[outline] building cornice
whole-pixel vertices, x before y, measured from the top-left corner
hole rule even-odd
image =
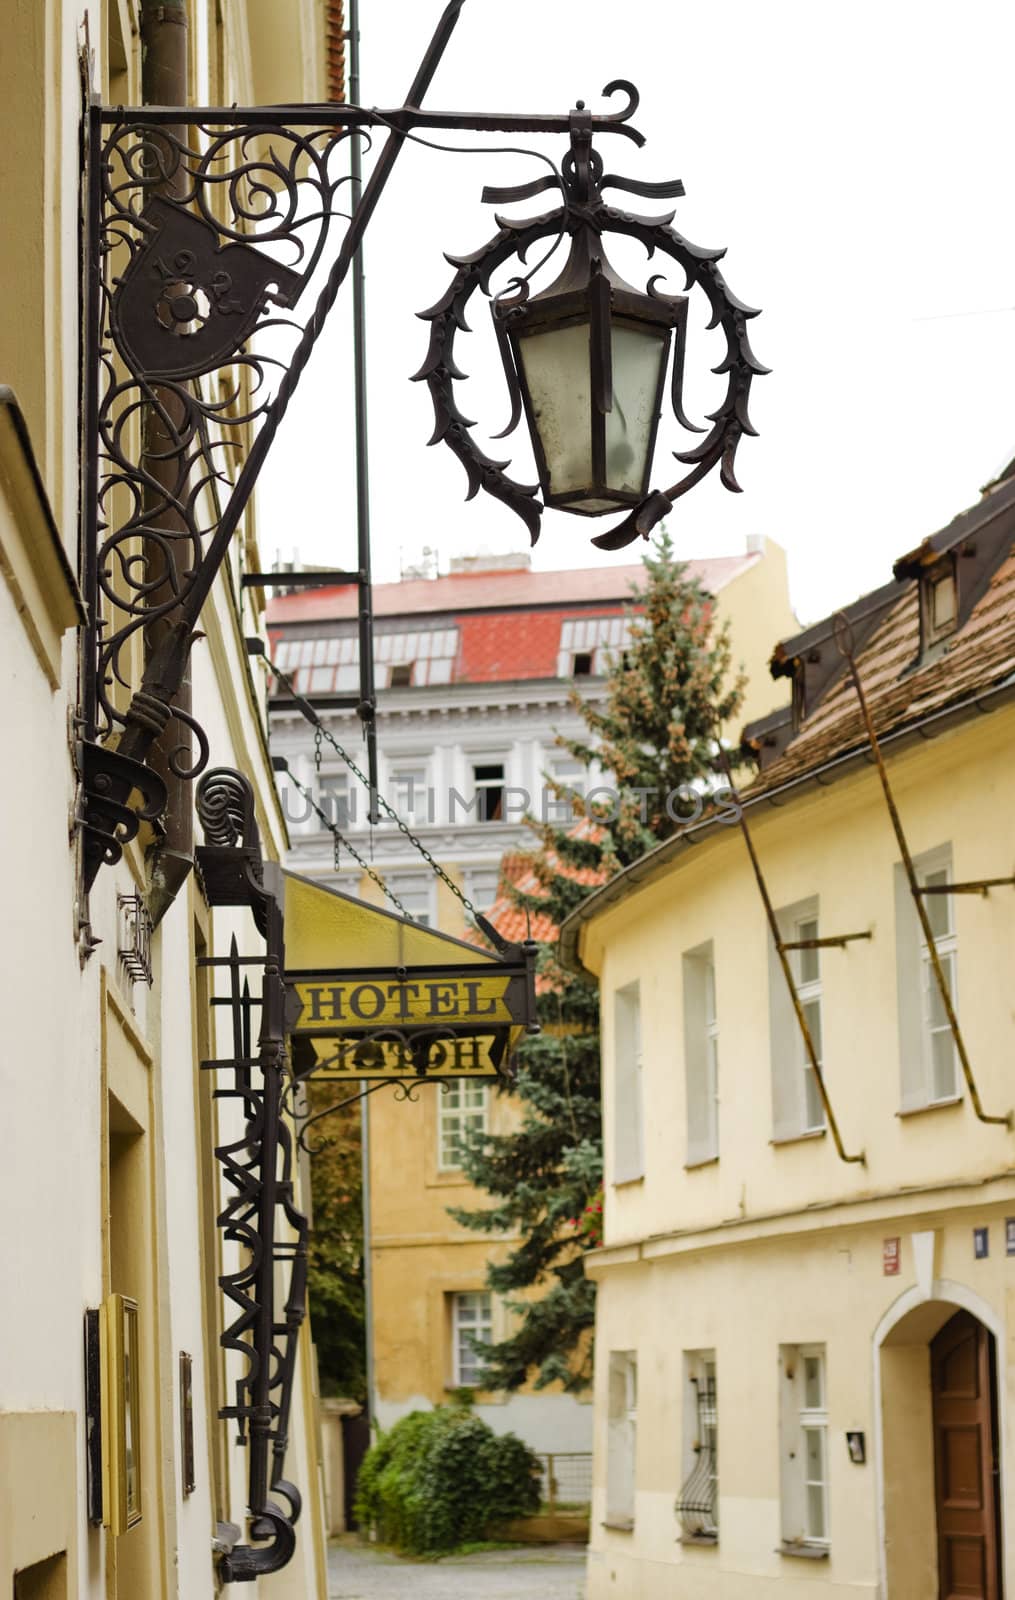
[[[814,1233],[912,1221],[941,1212],[950,1214],[962,1208],[975,1209],[978,1215],[994,1204],[1010,1206],[1015,1195],[1015,1167],[1005,1167],[985,1177],[955,1178],[939,1183],[881,1190],[857,1197],[845,1197],[815,1202],[807,1207],[727,1219],[693,1228],[655,1233],[601,1247],[585,1256],[585,1275],[595,1279],[615,1267],[649,1264],[710,1250],[725,1249],[787,1237],[803,1238]]]

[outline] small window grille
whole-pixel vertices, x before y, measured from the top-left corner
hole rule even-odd
[[[118,897],[118,956],[133,984],[141,980],[151,987],[153,981],[150,946],[152,923],[147,907],[139,894]]]
[[[691,1376],[690,1381],[696,1395],[696,1420],[697,1430],[693,1448],[696,1459],[692,1470],[683,1484],[675,1506],[676,1513],[685,1536],[695,1540],[718,1540],[718,1430],[716,1364],[711,1359],[700,1362],[699,1374]]]

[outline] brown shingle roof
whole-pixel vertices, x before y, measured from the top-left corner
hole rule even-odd
[[[938,658],[914,667],[919,649],[919,584],[914,580],[858,654],[857,664],[878,736],[883,736],[999,683],[1015,671],[1015,554],[1010,552],[997,569],[966,622]],[[843,671],[785,751],[744,793],[750,796],[766,792],[868,742],[851,676]]]

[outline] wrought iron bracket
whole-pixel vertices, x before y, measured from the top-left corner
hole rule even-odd
[[[284,1474],[299,1333],[305,1313],[309,1224],[294,1202],[292,1133],[283,1114],[286,1067],[284,1028],[284,933],[282,907],[266,883],[250,781],[232,769],[207,771],[198,786],[197,804],[207,843],[196,852],[211,905],[249,908],[265,948],[258,957],[241,959],[235,938],[227,961],[233,1056],[202,1062],[202,1069],[217,1074],[216,1097],[239,1108],[243,1129],[215,1149],[229,1196],[217,1219],[225,1241],[239,1247],[241,1263],[218,1279],[223,1295],[236,1314],[221,1336],[221,1345],[241,1358],[245,1370],[236,1383],[234,1403],[221,1408],[220,1417],[234,1421],[248,1453],[248,1503],[251,1544],[235,1544],[221,1554],[217,1571],[222,1582],[248,1582],[284,1567],[293,1556],[302,1497]],[[243,968],[261,969],[261,997],[253,995]],[[285,1302],[279,1306],[277,1280],[283,1273],[289,1276]],[[255,1010],[261,1015],[258,1039],[254,1048],[252,1020]]]
[[[88,607],[82,676],[84,883],[90,889],[101,866],[116,860],[143,820],[156,821],[166,798],[145,762],[174,721],[181,730],[167,763],[177,777],[196,778],[208,762],[207,741],[178,699],[202,610],[252,493],[258,474],[352,263],[404,141],[416,128],[506,132],[567,132],[570,116],[424,112],[424,100],[465,1],[448,0],[402,107],[386,111],[340,106],[89,108],[84,133],[85,290],[84,321],[82,586]],[[350,179],[342,154],[346,139],[367,136],[374,126],[388,135],[350,217],[341,209]],[[305,319],[293,315],[326,252],[335,220],[346,217],[347,227],[316,303]],[[644,142],[630,122],[638,97],[631,95],[622,111],[589,118],[594,129]],[[361,648],[361,710],[372,733],[374,714],[370,650]],[[191,733],[198,741],[197,759],[188,758]]]

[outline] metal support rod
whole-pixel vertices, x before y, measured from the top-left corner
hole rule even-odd
[[[324,586],[340,587],[360,583],[361,571],[351,571],[322,569],[290,573],[274,572],[243,573],[240,584],[245,588],[264,587],[288,588]]]
[[[951,883],[944,885],[917,885],[917,891],[920,895],[978,893],[986,897],[990,889],[996,887],[1015,887],[1015,877],[976,880],[960,883]]]
[[[163,918],[193,867],[193,787],[184,772],[193,762],[192,734],[187,721],[178,719],[157,736],[147,760],[166,785],[167,801],[152,865],[148,904],[155,926]],[[171,386],[157,386],[147,390],[148,403],[143,407],[141,461],[145,474],[144,511],[146,528],[164,532],[168,546],[186,534],[186,521],[177,503],[186,498],[187,484],[178,482],[174,442],[184,426],[185,406],[178,392]],[[178,1],[142,0],[140,17],[142,102],[185,106],[189,98],[189,32],[186,5]],[[161,614],[174,598],[174,562],[158,539],[146,543],[149,605]],[[186,145],[187,127],[172,123],[158,142],[165,175],[151,191],[177,203],[185,196],[186,182],[182,166],[172,161],[170,139]],[[172,610],[151,620],[144,631],[145,656],[157,655],[160,639],[172,630],[175,617]],[[174,700],[174,707],[186,716],[192,709],[191,671],[188,656]]]
[[[363,250],[361,243],[355,254],[352,271],[354,371],[354,407],[357,521],[359,671],[361,690],[360,718],[363,722],[366,743],[368,783],[368,822],[373,826],[381,822],[377,803],[378,779],[376,723],[376,697],[374,677],[371,555],[365,297]],[[359,0],[349,0],[349,50],[350,96],[358,104],[360,92],[360,55]],[[355,216],[362,198],[362,151],[359,137],[352,136],[350,163],[352,209]]]
[[[893,829],[903,862],[913,903],[916,909],[941,1002],[947,1018],[976,1116],[982,1122],[1012,1127],[1012,1114],[990,1115],[984,1112],[925,906],[915,868],[892,792],[886,767],[855,658],[853,635],[848,619],[840,611],[835,618],[835,637],[838,648],[847,666],[857,697]]]
[[[331,103],[312,105],[302,103],[295,105],[240,107],[147,107],[143,108],[103,107],[99,113],[102,124],[115,126],[137,121],[153,127],[182,120],[207,128],[227,126],[343,128],[392,127],[401,135],[418,130],[521,134],[543,133],[568,135],[571,127],[571,114],[486,113],[425,111],[416,103],[383,110]],[[646,138],[626,121],[637,109],[636,99],[620,114],[590,115],[593,133],[619,133],[641,147]],[[446,38],[440,42],[441,54],[447,43]],[[456,12],[464,0],[455,0]]]
[[[757,885],[810,1066],[813,1072],[827,1120],[839,1158],[846,1163],[866,1164],[864,1151],[850,1155],[844,1147],[832,1105],[786,952],[788,947],[782,940],[777,918],[746,819],[746,814],[734,782],[726,750],[717,734],[720,762],[730,791]]]
[[[100,366],[99,354],[100,336],[102,259],[99,240],[101,201],[102,145],[100,107],[92,103],[85,119],[86,139],[83,157],[86,164],[86,190],[84,242],[87,256],[83,263],[82,424],[85,443],[81,487],[79,573],[87,609],[80,660],[80,700],[84,738],[95,741],[98,725],[98,703],[96,670],[99,630],[97,591],[99,497],[99,466],[98,431]]]
[[[845,948],[850,942],[862,940],[871,940],[873,936],[871,930],[851,934],[797,941],[783,941],[783,948],[787,950],[833,948]]]

